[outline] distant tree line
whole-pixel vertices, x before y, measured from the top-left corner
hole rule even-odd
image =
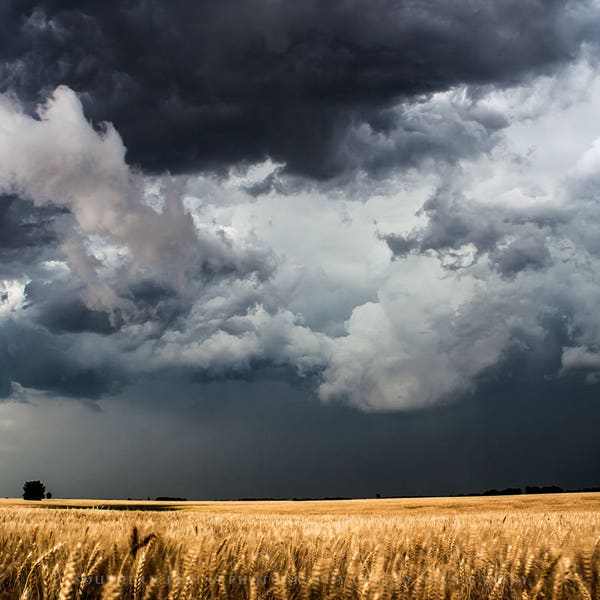
[[[504,495],[518,495],[524,493],[529,494],[563,493],[566,491],[558,486],[553,485],[551,486],[526,486],[524,491],[520,488],[505,488],[501,490],[495,489],[495,488],[487,490],[481,494],[485,496]]]
[[[480,494],[475,493],[471,494],[458,494],[458,496],[476,496],[480,495],[485,496],[510,495],[529,494],[541,494],[564,493],[600,492],[600,487],[590,487],[578,489],[564,489],[555,485],[549,486],[526,486],[523,491],[521,488],[514,488],[510,487],[499,490],[494,488],[487,490]]]
[[[525,486],[524,490],[517,487],[511,487],[500,489],[493,488],[480,493],[464,493],[450,495],[455,497],[474,496],[495,496],[529,494],[575,493],[590,492],[600,492],[600,487],[589,487],[578,489],[564,489],[556,485],[548,486]],[[30,500],[39,501],[52,498],[52,492],[46,492],[46,486],[39,480],[26,481],[23,487],[23,500]],[[338,496],[328,496],[324,497],[295,497],[291,499],[294,501],[327,500],[348,500],[353,498]],[[259,497],[237,498],[238,501],[244,501],[289,500],[289,498]],[[187,500],[187,498],[166,496],[155,497],[155,501],[181,502]],[[393,498],[410,497],[415,496],[406,496],[396,495],[387,497]],[[376,493],[375,496],[378,500],[383,497],[380,493]],[[127,500],[133,500],[131,497]]]
[[[155,501],[171,501],[171,502],[175,501],[179,502],[183,501],[187,501],[187,498],[179,497],[160,496],[155,498]]]

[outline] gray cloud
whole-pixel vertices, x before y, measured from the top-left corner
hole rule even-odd
[[[29,282],[24,288],[24,292],[30,312],[36,313],[33,320],[43,326],[51,332],[58,334],[68,332],[68,333],[93,332],[103,334],[108,334],[116,331],[116,326],[109,313],[88,308],[81,298],[82,292],[81,286],[65,286],[64,282],[58,282],[46,281],[37,279]]]
[[[99,347],[94,348],[96,340],[92,337],[55,336],[44,329],[30,324],[4,320],[0,325],[0,397],[11,396],[13,381],[25,387],[83,399],[93,399],[115,391],[125,380],[125,375],[117,357],[107,354]]]
[[[598,325],[592,310],[597,253],[597,144],[564,168],[535,181],[520,181],[534,171],[535,147],[512,148],[526,128],[584,101],[581,90],[594,83],[596,71],[584,17],[593,17],[592,4],[582,3],[562,21],[563,4],[524,5],[517,25],[507,2],[473,15],[456,3],[436,5],[438,19],[432,19],[433,6],[395,5],[405,18],[404,26],[371,22],[367,15],[361,25],[334,3],[315,27],[340,32],[340,44],[322,36],[313,52],[304,45],[316,32],[303,29],[314,7],[301,8],[290,22],[286,3],[273,23],[285,23],[282,36],[265,42],[261,12],[231,48],[227,37],[214,65],[226,65],[247,48],[301,61],[297,71],[262,81],[267,88],[240,90],[252,71],[208,72],[215,96],[209,111],[220,138],[237,145],[231,153],[210,134],[201,150],[169,143],[179,130],[171,117],[187,119],[192,98],[202,98],[194,76],[186,103],[169,88],[170,116],[161,121],[149,81],[137,116],[116,108],[95,87],[99,71],[81,88],[57,87],[37,109],[6,93],[0,103],[0,191],[11,198],[2,220],[13,235],[5,245],[24,249],[0,287],[5,396],[14,382],[29,388],[96,398],[127,382],[157,374],[209,379],[248,378],[274,372],[287,379],[305,378],[325,403],[345,402],[370,411],[413,410],[474,393],[487,375],[506,373],[508,357],[521,348],[541,357],[555,321],[565,324],[564,346],[596,351]],[[78,23],[96,41],[107,36],[104,19],[113,11],[84,5],[78,11],[47,5],[23,18],[21,33],[39,42],[38,50],[85,42],[73,34]],[[125,160],[130,124],[120,121],[124,114],[144,122],[162,140],[163,155],[139,160],[144,167],[221,167],[218,174],[208,171],[187,176],[149,175]],[[249,109],[255,126],[264,125],[254,102],[260,97],[278,129],[253,136],[250,146],[230,130]],[[4,63],[5,74],[23,98],[37,89],[36,75],[18,71],[31,57],[25,52],[19,61]],[[13,335],[39,351],[39,365],[28,374],[21,365],[27,351],[12,348]],[[523,54],[519,68],[515,56],[499,53],[506,32],[528,27],[513,45]],[[126,139],[109,123],[96,128],[86,119],[110,108]],[[493,34],[470,63],[463,57],[494,20]],[[556,350],[542,376],[555,376],[570,354]],[[208,122],[195,111],[187,126],[195,144]],[[133,152],[159,152],[146,138],[133,136]],[[156,44],[178,51],[182,48],[163,31]],[[119,75],[140,85],[151,73],[134,61],[139,79]],[[326,73],[341,91],[354,85],[352,99],[336,96]],[[182,27],[179,2],[165,18]],[[159,5],[152,2],[135,23],[136,30]],[[119,12],[115,22],[131,27],[132,13]],[[72,83],[70,61],[64,61],[63,82]],[[330,182],[312,182],[297,173],[317,178],[339,175]],[[345,70],[346,60],[360,68],[352,77]],[[302,106],[288,102],[292,88]],[[121,102],[133,101],[125,86]],[[60,340],[58,352],[50,352],[54,338]],[[474,26],[469,38],[463,28],[467,22]],[[420,55],[420,72],[410,50]],[[255,46],[255,33],[267,46]],[[526,14],[542,20],[521,21]]]
[[[399,102],[466,84],[512,85],[534,74],[551,72],[577,55],[583,46],[596,43],[597,7],[590,1],[505,1],[476,5],[457,1],[420,3],[389,0],[320,3],[315,1],[266,3],[255,0],[238,0],[220,8],[209,2],[151,0],[117,5],[87,1],[76,4],[47,0],[40,2],[5,2],[2,8],[3,36],[1,48],[0,90],[11,90],[34,104],[62,83],[81,94],[87,113],[95,122],[110,120],[122,134],[132,163],[153,171],[217,168],[239,162],[261,160],[268,156],[287,165],[288,171],[326,178],[351,168],[378,169],[384,164],[413,165],[430,152],[446,158],[445,151],[461,142],[472,148],[474,139],[440,139],[426,132],[422,137],[409,109],[392,110]],[[480,128],[493,130],[503,125],[497,116],[483,113],[477,118]],[[453,121],[439,121],[450,135]]]
[[[551,265],[552,260],[546,239],[557,234],[560,227],[574,217],[569,209],[552,213],[538,214],[496,204],[485,206],[479,202],[467,198],[459,191],[443,185],[423,206],[418,213],[427,219],[425,227],[415,229],[407,234],[389,234],[381,236],[396,258],[402,258],[413,252],[425,254],[432,253],[439,257],[445,268],[454,269],[468,267],[483,256],[487,256],[491,267],[504,277],[511,278],[526,269],[542,269]]]
[[[63,211],[59,208],[53,207],[36,207],[30,202],[22,200],[15,196],[5,195],[0,197],[0,268],[4,274],[11,274],[18,270],[18,264],[29,264],[37,260],[43,255],[52,254],[51,248],[57,244],[57,238],[53,226],[55,219],[60,216]]]
[[[347,336],[335,340],[319,393],[325,401],[344,400],[371,410],[420,407],[476,393],[482,377],[507,377],[510,367],[506,360],[517,348],[544,359],[547,369],[540,377],[554,378],[559,374],[580,373],[589,384],[598,381],[595,359],[600,338],[597,319],[591,307],[597,300],[597,202],[598,144],[593,137],[564,163],[551,162],[553,171],[545,173],[538,183],[531,177],[533,159],[513,155],[509,145],[523,129],[521,117],[517,115],[489,156],[441,170],[435,189],[416,212],[415,226],[402,232],[377,233],[393,254],[393,274],[378,291],[376,300],[355,308],[346,325]],[[548,358],[542,349],[556,322],[564,324],[563,349]],[[505,99],[494,92],[481,103],[501,106]],[[558,116],[546,117],[557,109],[546,109],[538,119],[557,123]],[[589,126],[584,116],[576,126]],[[573,107],[570,119],[578,113]]]
[[[80,102],[72,90],[62,87],[57,89],[47,103],[38,107],[38,119],[26,115],[19,105],[4,95],[0,108],[0,120],[5,126],[0,135],[0,154],[2,158],[0,189],[6,193],[16,193],[37,205],[69,210],[76,223],[64,224],[59,251],[66,259],[72,272],[87,286],[87,304],[96,309],[128,308],[119,286],[120,278],[128,281],[142,275],[149,268],[151,276],[184,294],[188,280],[226,275],[267,277],[271,268],[268,256],[259,248],[239,252],[221,231],[195,228],[190,214],[185,211],[182,200],[184,183],[167,177],[162,180],[163,204],[160,213],[147,204],[143,178],[128,167],[124,160],[125,149],[117,132],[108,124],[103,132],[95,132],[84,118]],[[96,255],[102,253],[102,244],[108,242],[118,248],[111,282],[98,272],[103,260]],[[96,253],[89,247],[96,245]]]
[[[513,277],[522,271],[530,269],[537,270],[542,270],[550,266],[552,260],[549,249],[546,244],[546,237],[543,231],[533,229],[527,236],[520,237],[510,242],[504,248],[496,248],[490,256],[490,262],[493,267],[505,277]]]

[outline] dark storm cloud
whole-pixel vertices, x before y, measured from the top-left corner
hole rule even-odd
[[[7,320],[0,323],[0,397],[10,396],[13,381],[26,388],[31,388],[63,396],[70,396],[81,399],[92,399],[116,390],[124,379],[123,370],[107,356],[103,358],[100,350],[94,351],[94,339],[76,339],[70,336],[54,336],[45,329],[26,323],[19,323]]]
[[[504,248],[495,250],[490,256],[490,261],[494,268],[505,277],[513,277],[520,272],[527,269],[538,270],[542,270],[550,265],[552,261],[549,249],[546,244],[546,239],[542,232],[538,231],[534,231],[529,233],[528,237],[519,238],[511,242]]]
[[[288,164],[288,170],[325,178],[353,166],[376,170],[382,163],[411,164],[432,149],[432,143],[413,137],[399,116],[388,111],[397,102],[462,84],[512,84],[527,76],[550,71],[577,55],[583,42],[594,41],[594,13],[587,2],[501,0],[497,2],[358,0],[346,2],[239,0],[228,3],[142,0],[121,3],[59,0],[23,1],[4,2],[1,9],[0,86],[36,103],[59,84],[68,85],[81,95],[89,118],[112,121],[125,139],[129,161],[146,169],[182,171],[262,159],[267,156]],[[361,125],[374,135],[392,136],[395,148],[392,156],[376,156],[351,133]],[[496,116],[481,116],[480,125],[491,132],[503,125]]]
[[[191,306],[189,299],[184,298],[173,289],[153,280],[137,281],[131,282],[127,288],[123,290],[123,297],[129,301],[127,308],[122,310],[104,311],[88,307],[82,299],[85,295],[85,288],[77,281],[58,281],[34,279],[24,287],[26,302],[24,307],[30,319],[54,334],[70,333],[74,334],[87,332],[105,335],[115,334],[125,325],[152,323],[155,327],[152,335],[156,337],[168,330],[180,327]]]
[[[597,386],[600,381],[599,244],[600,142],[595,142],[599,81],[595,52],[599,8],[589,1],[232,0],[227,2],[131,0],[125,2],[8,0],[0,3],[0,93],[0,152],[0,231],[0,447],[19,454],[0,481],[22,483],[23,469],[48,473],[58,493],[97,496],[173,495],[209,497],[447,493],[526,484],[598,485],[593,469],[599,455]],[[148,176],[162,170],[193,173],[192,177]],[[576,97],[589,88],[592,110]],[[96,414],[68,397],[102,409]]]
[[[319,392],[323,400],[349,399],[361,409],[409,409],[472,390],[480,373],[500,362],[510,345],[539,339],[536,279],[551,272],[555,290],[548,290],[547,306],[562,314],[565,306],[560,236],[590,244],[595,235],[580,241],[573,208],[529,210],[468,196],[468,171],[476,160],[503,160],[512,125],[548,108],[547,79],[558,88],[564,74],[584,63],[593,69],[593,53],[583,51],[597,15],[591,2],[500,2],[495,3],[362,1],[319,3],[237,1],[224,7],[202,2],[65,3],[48,1],[36,4],[12,2],[3,7],[7,37],[2,40],[2,85],[31,103],[0,97],[0,187],[40,205],[69,211],[58,228],[42,224],[34,236],[54,250],[54,239],[44,240],[45,232],[56,231],[56,255],[12,274],[0,287],[2,316],[41,352],[39,364],[53,367],[22,374],[16,360],[7,360],[6,379],[34,389],[74,394],[79,371],[89,369],[90,390],[80,386],[80,396],[96,396],[122,377],[106,355],[140,377],[177,369],[219,379],[272,367],[320,377]],[[283,174],[283,162],[293,171],[320,177],[363,170],[371,174],[436,181],[439,189],[425,202],[414,230],[383,235],[396,258],[406,257],[405,274],[401,260],[366,282],[360,255],[338,249],[343,236],[315,203],[302,204],[302,193],[329,200],[327,185]],[[302,236],[332,241],[312,247],[296,236],[296,207],[280,202],[289,222],[275,210],[267,228],[258,215],[261,199],[297,194],[298,204],[316,212]],[[149,177],[126,162],[124,143],[144,169],[221,167],[271,156],[263,165],[240,165],[224,174],[196,173],[195,177]],[[342,296],[352,280],[363,278],[359,291],[331,309],[340,327],[326,331],[309,318],[330,288]],[[329,183],[333,203],[355,187],[373,199],[377,185],[370,177],[347,177]],[[432,254],[457,276],[422,284],[433,272]],[[323,277],[302,279],[302,270],[323,264]],[[588,330],[587,298],[581,297],[577,309]],[[115,122],[95,130],[86,118]],[[534,103],[533,112],[515,110],[524,100]],[[357,228],[356,246],[373,231]],[[587,179],[578,182],[594,188],[594,163]],[[470,273],[482,284],[468,289]],[[59,351],[50,352],[53,336],[59,341]],[[570,347],[589,343],[573,338]],[[491,326],[490,315],[503,317]],[[34,111],[32,102],[47,100]]]
[[[461,193],[442,185],[425,203],[418,213],[427,219],[427,224],[404,235],[393,233],[381,236],[389,247],[394,258],[404,258],[411,253],[433,253],[439,256],[445,266],[451,269],[469,265],[462,264],[457,253],[466,246],[471,245],[474,249],[474,261],[486,254],[491,267],[508,280],[524,270],[542,270],[552,265],[552,258],[548,246],[548,239],[561,232],[573,217],[573,212],[566,209],[540,212],[515,209],[498,204],[487,206],[466,197]]]
[[[31,202],[9,195],[0,195],[0,263],[5,271],[13,262],[31,262],[46,248],[55,244],[57,239],[53,226],[54,219],[65,211],[54,207],[34,207]]]
[[[27,299],[27,308],[35,310],[36,315],[33,319],[53,333],[77,333],[86,331],[104,334],[114,333],[116,329],[107,312],[89,309],[81,299],[82,287],[58,282],[34,280],[27,284],[24,291]]]

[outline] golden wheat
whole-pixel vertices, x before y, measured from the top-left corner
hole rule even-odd
[[[295,513],[286,506],[280,510],[233,504],[225,507],[156,512],[53,508],[0,505],[0,600],[175,600],[218,599],[329,600],[368,598],[383,600],[404,599],[438,600],[487,599],[600,599],[600,512],[583,504],[584,510],[556,510],[524,500],[512,510],[504,505],[481,502],[478,509],[412,510],[377,510],[386,504],[371,503],[365,510],[340,510],[339,505],[324,504],[319,514],[315,506],[296,503]]]

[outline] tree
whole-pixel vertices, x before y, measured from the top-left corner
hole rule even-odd
[[[37,480],[35,481],[27,481],[23,486],[23,499],[28,500],[34,500],[38,501],[43,499],[45,494],[45,485],[41,481]]]
[[[46,499],[52,499],[52,494],[51,492],[47,492],[46,495]]]

